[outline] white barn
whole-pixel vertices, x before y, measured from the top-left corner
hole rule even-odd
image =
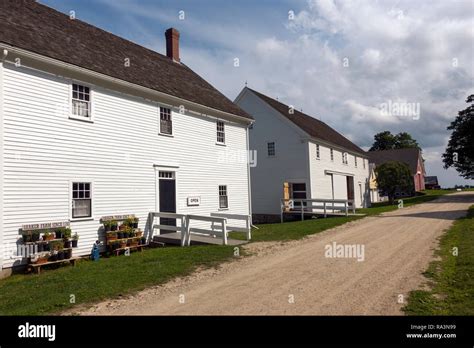
[[[67,221],[80,237],[76,255],[88,255],[94,242],[102,237],[100,217],[132,213],[140,218],[140,228],[144,229],[148,214],[154,210],[208,216],[214,212],[249,215],[249,169],[246,157],[248,149],[248,127],[253,121],[251,117],[181,62],[179,55],[179,34],[174,28],[166,32],[166,56],[150,50],[32,1],[1,1],[0,6],[0,242],[1,247],[0,270],[24,263],[24,259],[10,252],[21,238],[19,230],[23,225]]]
[[[370,201],[368,184],[369,172],[368,156],[366,152],[326,124],[295,109],[249,88],[245,87],[234,101],[256,120],[250,131],[250,150],[257,150],[257,165],[251,168],[252,210],[254,221],[279,221],[281,209],[280,201],[286,194],[289,198],[354,200],[356,208],[369,206]]]

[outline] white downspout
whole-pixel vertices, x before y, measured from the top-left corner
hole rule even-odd
[[[246,137],[247,157],[247,165],[248,185],[248,203],[250,219],[250,226],[253,226],[252,211],[252,203],[251,186],[250,165],[250,158],[249,137],[249,128],[252,124],[251,122],[246,128]]]
[[[3,268],[4,256],[6,252],[4,242],[4,211],[3,207],[4,203],[4,62],[8,54],[8,50],[4,49],[0,57],[0,251],[0,274]]]

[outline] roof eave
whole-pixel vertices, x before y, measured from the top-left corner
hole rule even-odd
[[[146,87],[123,80],[101,73],[66,62],[49,57],[2,42],[0,42],[0,50],[6,50],[15,54],[21,56],[49,65],[56,66],[69,71],[79,73],[126,87],[141,91],[145,91],[154,95],[159,98],[167,100],[173,101],[178,105],[185,105],[196,110],[201,110],[201,113],[216,117],[230,118],[241,123],[250,124],[254,123],[253,119],[230,113],[201,104],[197,103]]]

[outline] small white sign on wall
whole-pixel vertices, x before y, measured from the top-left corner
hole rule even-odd
[[[187,205],[190,206],[199,206],[201,202],[201,197],[199,196],[190,196],[192,197],[187,197]]]

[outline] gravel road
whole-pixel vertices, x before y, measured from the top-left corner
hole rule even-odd
[[[426,281],[421,274],[433,258],[433,252],[443,231],[451,225],[455,219],[465,215],[468,207],[474,203],[474,192],[464,192],[444,196],[435,201],[405,208],[379,216],[365,218],[297,241],[252,243],[244,247],[253,255],[223,264],[216,269],[206,269],[195,272],[190,276],[176,279],[161,286],[155,286],[123,299],[112,300],[80,308],[69,314],[94,315],[316,315],[401,315],[402,303],[409,291],[421,287]],[[355,246],[362,253],[357,256],[345,253],[345,257],[326,257],[328,245],[333,246],[334,241],[339,246]]]

